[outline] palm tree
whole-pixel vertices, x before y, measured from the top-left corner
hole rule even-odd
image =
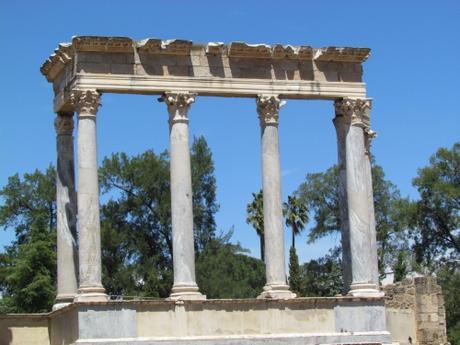
[[[264,261],[264,250],[265,246],[264,235],[264,230],[263,207],[263,193],[261,189],[258,193],[252,193],[253,198],[252,202],[247,205],[247,215],[246,222],[254,227],[260,240],[260,252],[261,260]]]
[[[308,211],[306,205],[300,201],[297,197],[293,195],[294,196],[288,196],[288,201],[283,204],[283,208],[284,214],[286,218],[286,225],[292,229],[292,247],[295,248],[295,236],[297,235],[304,229],[305,225],[309,220],[308,215]]]

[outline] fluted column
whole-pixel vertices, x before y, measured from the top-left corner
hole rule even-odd
[[[78,203],[79,252],[79,290],[75,301],[106,301],[107,297],[101,281],[101,249],[99,201],[96,129],[96,116],[100,100],[100,94],[94,90],[85,90],[81,91],[72,91],[71,99],[78,117],[78,191],[77,195]]]
[[[259,95],[256,100],[261,129],[262,153],[263,208],[264,216],[264,229],[265,251],[264,255],[266,268],[266,284],[262,293],[258,298],[266,298],[283,299],[294,298],[296,295],[290,291],[286,280],[285,263],[284,237],[283,216],[282,211],[280,166],[278,134],[278,126],[279,110],[283,103],[277,96],[268,95]]]
[[[174,282],[170,299],[177,300],[205,299],[206,297],[199,292],[195,276],[195,261],[193,227],[192,184],[189,144],[188,111],[195,98],[195,94],[166,92],[160,99],[167,104],[169,115],[170,143],[170,168],[171,190],[171,207],[173,255]]]
[[[355,296],[383,296],[375,280],[376,274],[375,270],[377,266],[376,262],[375,219],[374,220],[371,190],[372,184],[369,161],[366,151],[365,132],[369,127],[369,113],[372,102],[368,99],[344,99],[335,101],[336,116],[334,120],[338,138],[340,209],[341,215],[344,285],[349,294]]]
[[[57,136],[57,156],[56,189],[57,227],[57,294],[53,310],[56,310],[65,306],[72,302],[77,293],[78,261],[78,253],[76,241],[77,238],[76,229],[77,206],[75,188],[74,156],[73,133],[73,113],[58,113],[55,122],[55,128]]]

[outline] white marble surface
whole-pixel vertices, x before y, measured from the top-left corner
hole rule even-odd
[[[59,115],[56,121],[57,139],[57,167],[56,184],[57,232],[57,293],[56,302],[53,308],[57,309],[72,301],[77,293],[78,261],[78,256],[76,232],[77,203],[76,201],[74,163],[74,149],[72,132],[73,128],[73,114],[64,116]]]
[[[198,292],[195,275],[195,260],[194,247],[193,222],[192,186],[189,144],[188,113],[191,104],[194,100],[194,95],[182,94],[168,93],[163,96],[164,101],[167,105],[169,114],[170,136],[170,167],[171,189],[171,207],[173,254],[174,282],[170,299],[203,299],[206,297]]]

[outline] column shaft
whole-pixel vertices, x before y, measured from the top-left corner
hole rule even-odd
[[[368,124],[370,104],[370,100],[354,100],[347,99],[340,101],[336,101],[336,117],[334,121],[337,131],[338,140],[340,197],[343,248],[344,282],[345,288],[353,296],[380,296],[381,294],[378,290],[378,286],[375,282],[375,262],[376,256],[374,252],[375,248],[375,230],[370,229],[376,225],[373,214],[373,208],[370,204],[370,191],[369,186],[372,184],[365,147],[364,130]]]
[[[79,290],[79,294],[76,299],[78,301],[103,301],[108,299],[102,284],[101,277],[101,248],[99,202],[98,171],[97,162],[96,125],[96,115],[99,104],[99,94],[93,90],[88,90],[84,91],[77,91],[72,94],[78,117],[78,209],[79,231],[79,271],[80,275]]]
[[[174,282],[170,299],[179,299],[184,300],[195,299],[205,299],[206,297],[199,292],[195,276],[195,261],[193,227],[192,183],[189,145],[188,112],[190,106],[194,101],[194,95],[186,93],[165,93],[161,99],[168,105],[170,134],[170,167],[171,189],[171,207],[173,254]]]
[[[266,284],[263,292],[258,298],[284,298],[282,299],[294,298],[296,295],[290,291],[286,281],[283,219],[281,193],[281,181],[279,151],[278,128],[278,122],[279,110],[282,104],[278,97],[261,95],[257,99],[257,108],[260,120],[261,128],[262,154],[263,209],[264,215],[264,227],[265,249],[264,255],[266,268]]]
[[[55,121],[55,127],[57,134],[57,157],[56,190],[57,226],[57,295],[53,310],[59,309],[72,302],[77,293],[78,259],[78,253],[76,241],[76,229],[77,205],[76,201],[74,169],[73,122],[73,113],[59,113]]]
[[[365,128],[365,141],[366,155],[365,160],[368,188],[369,221],[370,230],[369,234],[371,246],[371,258],[370,262],[373,266],[372,268],[373,278],[372,282],[378,286],[380,285],[379,278],[378,255],[377,235],[376,226],[373,186],[372,171],[371,167],[372,167],[371,161],[372,159],[370,149],[371,141],[377,134],[369,128]]]

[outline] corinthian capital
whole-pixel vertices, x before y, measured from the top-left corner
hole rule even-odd
[[[54,124],[57,135],[72,135],[74,126],[73,115],[73,113],[58,113],[56,118],[54,122]]]
[[[279,111],[281,107],[285,104],[285,101],[281,101],[278,96],[268,95],[258,95],[256,100],[257,108],[257,112],[258,112],[261,125],[277,125],[279,117]]]
[[[372,107],[372,99],[357,99],[345,98],[343,99],[335,101],[335,105],[336,119],[341,118],[349,123],[364,126],[362,127],[370,129],[370,110]]]
[[[76,111],[78,115],[82,114],[95,116],[100,105],[100,93],[95,90],[73,90],[70,96],[70,100]]]
[[[170,117],[169,118],[170,124],[178,122],[188,122],[188,111],[191,105],[195,100],[196,94],[192,93],[185,92],[181,93],[177,92],[166,92],[160,97],[159,101],[164,102],[167,106]]]

